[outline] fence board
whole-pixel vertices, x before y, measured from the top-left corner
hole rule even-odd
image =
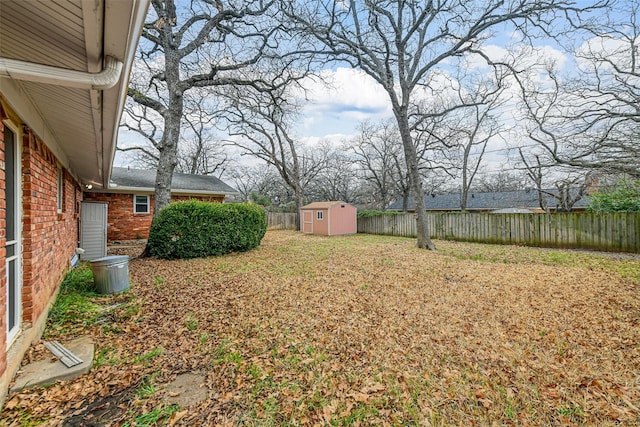
[[[297,228],[296,224],[297,214],[295,213],[285,213],[267,212],[267,229],[285,229],[296,230]]]
[[[640,253],[640,213],[609,213],[605,214],[587,213],[541,214],[500,214],[478,213],[469,214],[453,213],[427,213],[431,237],[437,239],[471,241],[489,243],[516,244],[533,246],[577,248],[611,251],[620,251]],[[411,237],[416,237],[415,214],[402,214],[400,215],[383,215],[358,219],[358,233],[382,234]],[[292,216],[291,223],[295,225],[295,214],[283,214]]]

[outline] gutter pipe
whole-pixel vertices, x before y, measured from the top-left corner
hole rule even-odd
[[[6,58],[0,58],[0,77],[6,77],[18,80],[28,81],[76,88],[98,90],[105,90],[111,88],[119,81],[123,67],[123,63],[112,57],[106,56],[103,70],[96,73],[92,73],[72,70]]]

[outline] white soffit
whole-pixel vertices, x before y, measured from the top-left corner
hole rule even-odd
[[[0,89],[10,106],[43,140],[66,167],[83,182],[106,187],[115,150],[116,136],[131,65],[149,0],[64,0],[46,1],[0,0],[0,57],[88,73],[99,73],[102,69],[105,56],[110,56],[126,64],[117,85],[104,91],[78,88],[4,78],[0,78]]]

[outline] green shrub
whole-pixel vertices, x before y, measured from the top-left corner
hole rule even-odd
[[[166,259],[192,258],[226,254],[232,252],[249,250],[258,246],[266,231],[267,223],[264,209],[256,205],[250,204],[232,204],[210,203],[192,200],[183,202],[175,202],[162,209],[157,217],[153,220],[148,241],[149,250],[151,255]]]
[[[399,211],[392,211],[370,210],[358,210],[357,215],[358,218],[365,218],[377,216],[390,216],[401,215],[405,214],[405,212]]]
[[[635,212],[640,211],[640,180],[635,181],[622,181],[615,187],[611,189],[599,191],[591,195],[588,210],[592,212]]]

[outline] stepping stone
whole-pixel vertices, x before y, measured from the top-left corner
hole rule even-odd
[[[27,388],[35,387],[53,383],[59,381],[73,379],[89,372],[93,362],[94,352],[94,344],[89,336],[76,339],[65,344],[64,348],[83,362],[71,367],[67,367],[59,359],[52,359],[37,361],[31,363],[25,366],[19,371],[14,383],[9,392],[17,392]]]
[[[207,398],[207,389],[204,385],[205,379],[204,375],[196,373],[186,373],[177,376],[173,382],[167,384],[163,387],[165,392],[165,401],[170,404],[176,404],[183,408],[195,405],[203,401]]]

